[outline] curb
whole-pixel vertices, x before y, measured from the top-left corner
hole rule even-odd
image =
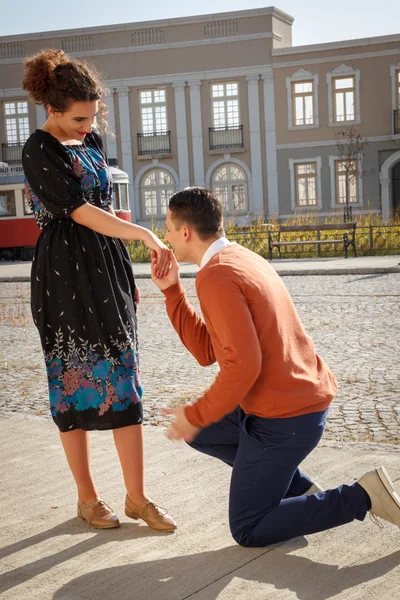
[[[326,269],[322,270],[318,269],[298,270],[285,270],[277,273],[282,277],[289,276],[324,276],[347,275],[362,275],[385,274],[400,273],[400,266],[398,267],[372,267],[341,269]],[[0,276],[0,283],[5,282],[30,282],[30,276]],[[181,279],[188,278],[195,278],[197,273],[195,272],[187,272],[179,274]],[[135,279],[149,279],[151,278],[150,274],[141,273],[135,275]]]

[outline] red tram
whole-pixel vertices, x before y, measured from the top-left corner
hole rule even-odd
[[[10,166],[4,163],[0,163],[0,260],[32,260],[36,242],[40,233],[24,192],[24,176],[20,166],[16,167]],[[129,208],[129,179],[126,173],[115,166],[110,166],[113,182],[113,207],[117,216],[131,222],[131,212]]]

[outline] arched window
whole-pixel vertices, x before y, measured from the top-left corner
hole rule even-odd
[[[245,173],[239,165],[231,163],[221,165],[215,171],[212,178],[212,189],[221,201],[224,212],[229,213],[235,213],[240,212],[245,214],[248,210],[248,191],[247,178]]]
[[[161,168],[156,168],[145,173],[141,181],[141,187],[140,191],[141,195],[142,217],[157,216],[161,216],[166,215],[168,208],[168,203],[169,199],[175,192],[175,182],[171,174],[167,171]]]

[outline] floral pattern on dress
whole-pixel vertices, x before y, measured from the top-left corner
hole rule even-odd
[[[69,327],[68,338],[65,342],[64,334],[60,326],[56,334],[56,342],[51,352],[45,353],[45,357],[49,387],[51,412],[54,417],[71,409],[78,411],[84,411],[90,408],[96,409],[98,416],[102,416],[108,411],[123,411],[133,404],[141,402],[143,391],[139,371],[139,354],[126,342],[121,343],[116,340],[112,342],[119,352],[118,358],[107,348],[103,347],[99,344],[90,344],[79,337],[81,343],[78,349],[73,335],[74,331]]]

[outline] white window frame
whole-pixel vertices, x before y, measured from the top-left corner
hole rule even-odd
[[[301,69],[286,79],[288,111],[288,130],[301,130],[319,128],[319,109],[318,96],[319,76],[303,69]],[[307,82],[308,81],[313,81],[313,103],[314,123],[306,125],[295,125],[295,116],[293,113],[293,83]]]
[[[159,220],[160,219],[165,219],[166,213],[161,213],[161,205],[159,197],[157,191],[164,188],[170,186],[163,186],[157,185],[153,187],[156,191],[157,213],[155,214],[145,214],[145,207],[144,190],[145,186],[143,185],[144,179],[148,176],[150,172],[154,170],[163,171],[167,172],[173,181],[174,189],[173,193],[175,193],[177,189],[176,183],[176,179],[171,171],[163,165],[156,163],[147,166],[140,178],[139,183],[139,192],[140,212],[140,216],[141,220],[150,221],[153,219]],[[168,203],[167,205],[167,211],[168,209]],[[152,186],[148,186],[149,188]]]
[[[291,204],[291,208],[293,212],[308,212],[322,209],[322,193],[321,170],[321,163],[322,165],[321,155],[316,157],[293,159],[289,159],[290,184]],[[299,206],[296,205],[296,189],[295,166],[297,164],[302,164],[305,163],[316,163],[317,167],[316,169],[317,185],[317,205]]]
[[[400,110],[400,105],[398,105],[397,90],[397,73],[400,73],[400,62],[396,65],[391,65],[390,68],[390,72],[392,92],[392,109],[393,111],[398,110]]]
[[[211,176],[211,188],[214,192],[214,184],[219,185],[228,185],[228,209],[224,214],[230,216],[235,215],[244,215],[248,214],[250,209],[249,186],[248,175],[245,169],[238,163],[229,159],[224,161],[215,168]],[[214,182],[215,175],[223,166],[231,165],[243,172],[245,178],[242,180],[237,179],[237,180],[230,179],[225,182],[224,181],[218,182]],[[233,210],[232,186],[236,184],[243,184],[245,188],[246,200],[246,208],[241,210]]]
[[[158,88],[138,89],[139,99],[140,120],[141,126],[141,133],[168,133],[168,110],[167,93],[167,89],[163,87]],[[141,96],[142,93],[150,92],[153,94],[158,91],[164,91],[165,95],[165,102],[142,103]],[[142,109],[145,108],[152,108],[154,128],[152,132],[145,132],[143,124],[143,116]],[[165,112],[166,122],[165,129],[157,131],[156,126],[156,119],[155,108],[161,106],[165,106]],[[154,95],[153,98],[154,101]]]
[[[16,144],[23,145],[28,138],[30,134],[29,110],[29,106],[27,98],[20,99],[16,99],[8,98],[3,100],[2,105],[2,115],[4,126],[4,136],[6,144]],[[8,141],[7,134],[7,121],[11,119],[16,119],[16,129],[18,141],[12,142]],[[28,120],[28,132],[26,140],[21,141],[19,128],[18,125],[18,120],[21,118]],[[5,108],[6,104],[15,104],[17,112],[7,116]],[[18,103],[24,103],[28,106],[26,112],[22,113],[18,113],[18,109],[17,107]]]
[[[330,155],[329,158],[330,175],[331,191],[331,207],[343,209],[347,205],[344,203],[337,203],[336,198],[336,161],[344,161],[343,157],[335,155]],[[349,206],[353,207],[358,208],[363,206],[363,178],[359,176],[358,181],[358,201],[355,203],[350,203]],[[362,166],[363,158],[359,156],[358,162],[358,166],[359,172],[362,172]]]
[[[226,128],[233,127],[240,127],[241,123],[240,89],[240,82],[233,80],[227,81],[214,81],[210,83],[210,88],[212,120],[213,127],[224,127],[215,124],[214,101],[223,101],[225,105]],[[225,86],[235,84],[236,83],[238,92],[236,96],[229,96],[225,95],[220,97],[213,97],[213,86],[221,85]],[[238,125],[228,125],[228,118],[227,107],[226,103],[230,100],[237,100],[238,106]]]
[[[342,64],[331,72],[327,74],[326,78],[328,89],[328,123],[329,127],[344,127],[347,125],[361,124],[360,107],[360,71],[344,64]],[[355,111],[354,120],[348,121],[335,122],[334,117],[334,104],[333,93],[334,93],[332,80],[336,78],[341,78],[343,77],[354,77],[355,85]]]

